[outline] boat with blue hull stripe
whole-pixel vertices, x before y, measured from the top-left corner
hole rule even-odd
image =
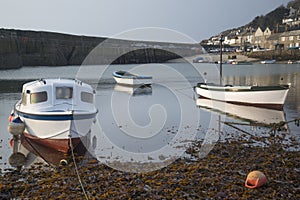
[[[46,120],[55,121],[72,120],[78,120],[94,118],[95,117],[97,113],[90,114],[72,114],[56,115],[50,114],[52,115],[43,115],[35,114],[23,113],[19,111],[17,111],[16,114],[24,118],[38,120]]]

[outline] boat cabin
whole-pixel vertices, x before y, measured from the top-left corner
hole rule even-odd
[[[71,110],[76,110],[80,108],[80,110],[91,110],[92,107],[94,107],[94,96],[95,92],[92,87],[78,80],[70,79],[42,79],[36,81],[30,82],[23,85],[22,92],[22,96],[21,100],[20,105],[23,111],[27,110],[32,112],[34,110],[38,111],[42,111],[41,108],[43,108],[43,111],[52,109],[54,112],[56,109],[53,110],[53,106],[62,111]]]

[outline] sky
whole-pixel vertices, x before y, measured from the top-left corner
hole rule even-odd
[[[199,42],[225,30],[238,27],[246,24],[253,20],[256,16],[265,15],[269,12],[282,5],[286,6],[291,0],[84,0],[23,0],[1,0],[0,24],[0,28],[28,30],[57,32],[78,35],[141,40],[153,40],[179,42]]]

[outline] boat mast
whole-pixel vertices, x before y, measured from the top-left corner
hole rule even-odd
[[[224,40],[222,34],[220,37],[220,70],[219,68],[220,72],[220,85],[222,85],[222,43]]]

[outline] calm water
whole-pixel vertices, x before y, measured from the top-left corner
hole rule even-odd
[[[60,67],[28,67],[15,70],[0,71],[0,101],[1,107],[0,120],[1,124],[0,131],[0,169],[9,168],[8,159],[12,152],[9,142],[12,136],[7,132],[8,117],[15,102],[19,99],[22,83],[34,79],[59,77],[78,78],[91,84],[97,90],[96,105],[99,110],[97,120],[92,128],[91,139],[91,145],[88,146],[89,152],[101,162],[109,163],[114,167],[119,168],[110,162],[118,161],[143,162],[168,161],[169,158],[181,156],[193,140],[201,140],[205,144],[210,144],[230,138],[247,137],[239,131],[221,122],[242,123],[246,125],[237,126],[249,134],[261,136],[268,133],[269,129],[256,126],[255,121],[259,123],[276,123],[282,121],[288,121],[300,117],[300,65],[289,65],[281,64],[263,65],[259,64],[247,65],[223,65],[223,80],[225,84],[247,85],[251,84],[266,85],[291,83],[292,87],[289,92],[283,111],[275,111],[243,106],[235,106],[222,103],[214,103],[214,109],[210,109],[211,101],[200,100],[194,95],[193,86],[198,82],[205,81],[218,83],[218,69],[216,65],[210,64],[169,63],[171,64],[121,65],[103,66],[90,66],[80,67],[76,66]],[[128,70],[134,72],[153,76],[153,87],[135,88],[116,85],[111,76],[112,72],[119,69]],[[283,132],[286,136],[284,142],[288,143],[292,139],[300,140],[300,129],[293,123],[289,123]],[[210,150],[202,150],[203,156]],[[299,145],[294,148],[299,150]],[[30,164],[35,159],[31,159]]]

